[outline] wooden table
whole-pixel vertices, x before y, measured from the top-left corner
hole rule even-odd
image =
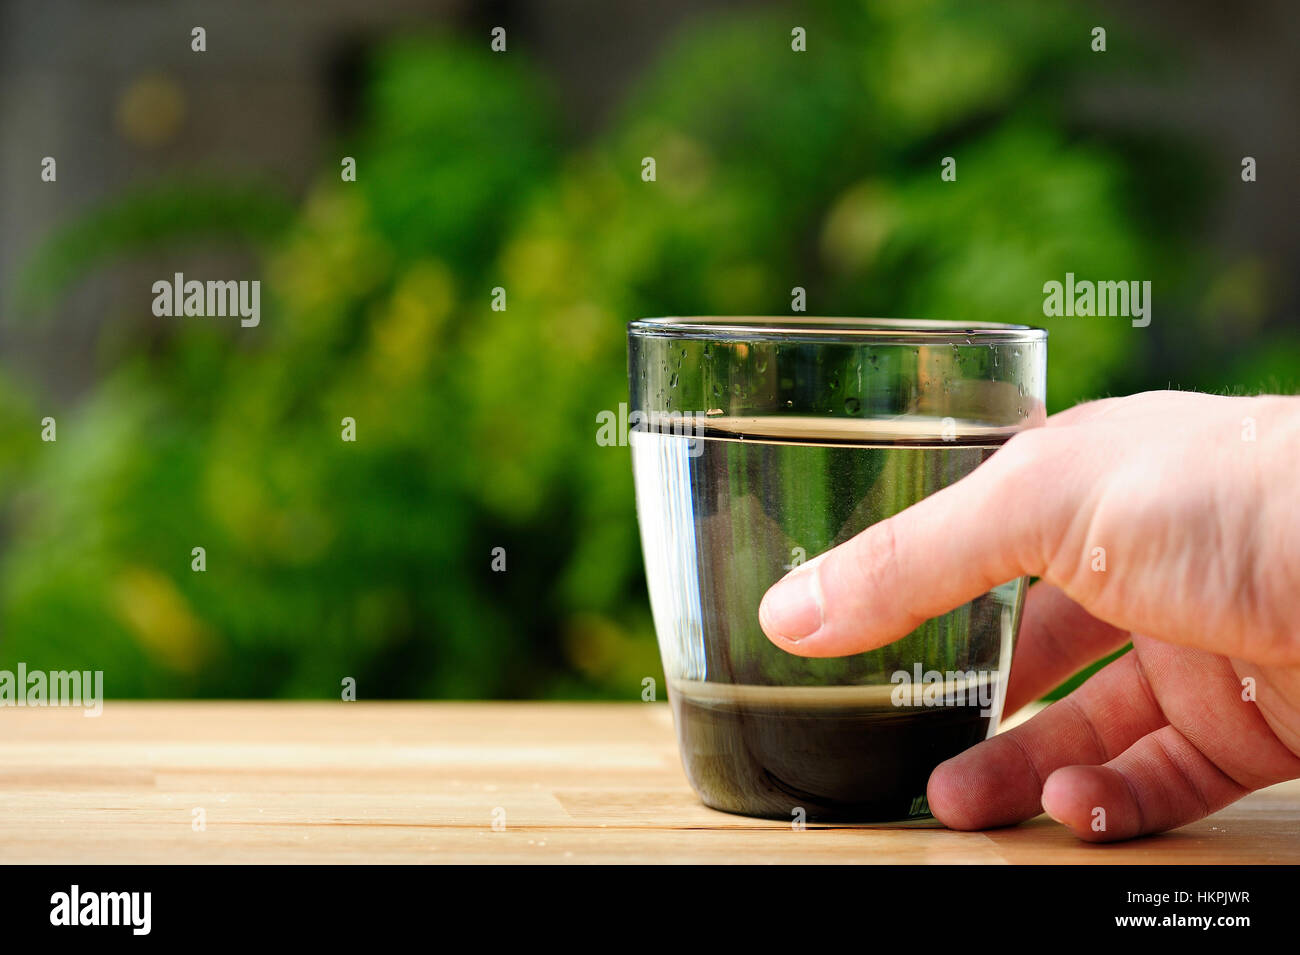
[[[79,863],[599,862],[1148,863],[1300,863],[1300,783],[1288,783],[1254,795],[1209,819],[1164,836],[1111,846],[1084,846],[1045,816],[1013,829],[963,834],[939,829],[808,826],[807,830],[715,812],[698,803],[681,771],[666,704],[398,703],[110,703],[96,720],[75,709],[0,709],[0,861]]]

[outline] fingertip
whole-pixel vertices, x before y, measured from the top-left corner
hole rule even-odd
[[[758,612],[759,623],[766,636],[776,645],[792,653],[800,653],[798,642],[814,635],[823,627],[824,613],[824,598],[817,568],[824,554],[792,570],[768,589],[761,600]]]
[[[1007,774],[1001,770],[996,749],[980,744],[939,764],[932,772],[927,789],[927,798],[932,814],[948,828],[966,831],[1001,827],[1015,824],[1028,817],[1007,785]]]
[[[1076,837],[1089,842],[1106,842],[1130,838],[1138,833],[1132,800],[1121,775],[1113,769],[1103,766],[1070,766],[1061,768],[1050,774],[1044,784],[1041,802],[1043,811],[1050,817],[1068,828]]]
[[[968,774],[959,762],[960,755],[940,764],[932,772],[927,787],[927,799],[932,815],[945,826],[953,830],[969,831],[984,828],[983,820],[987,814],[979,799],[973,797],[966,779]]]

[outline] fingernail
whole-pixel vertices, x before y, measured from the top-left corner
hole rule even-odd
[[[823,600],[818,569],[813,561],[789,574],[770,588],[762,600],[759,610],[760,624],[769,636],[776,636],[791,641],[797,641],[811,635],[821,628],[823,621]]]

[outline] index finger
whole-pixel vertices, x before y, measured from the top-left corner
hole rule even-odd
[[[1073,512],[1068,485],[1034,486],[1030,479],[1043,448],[1040,436],[1050,429],[1035,429],[1017,435],[970,475],[869,528],[778,581],[763,598],[759,612],[761,627],[774,643],[793,654],[812,657],[840,656],[877,648],[907,635],[927,620],[947,612],[1018,576],[1043,574],[1051,551],[1046,544]]]

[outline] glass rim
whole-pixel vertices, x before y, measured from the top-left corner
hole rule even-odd
[[[640,318],[628,324],[629,335],[651,338],[710,339],[731,341],[790,340],[804,339],[808,341],[948,344],[1027,343],[1045,342],[1049,332],[1036,326],[987,322],[961,322],[945,320],[837,317],[755,316],[715,316],[681,317]]]

